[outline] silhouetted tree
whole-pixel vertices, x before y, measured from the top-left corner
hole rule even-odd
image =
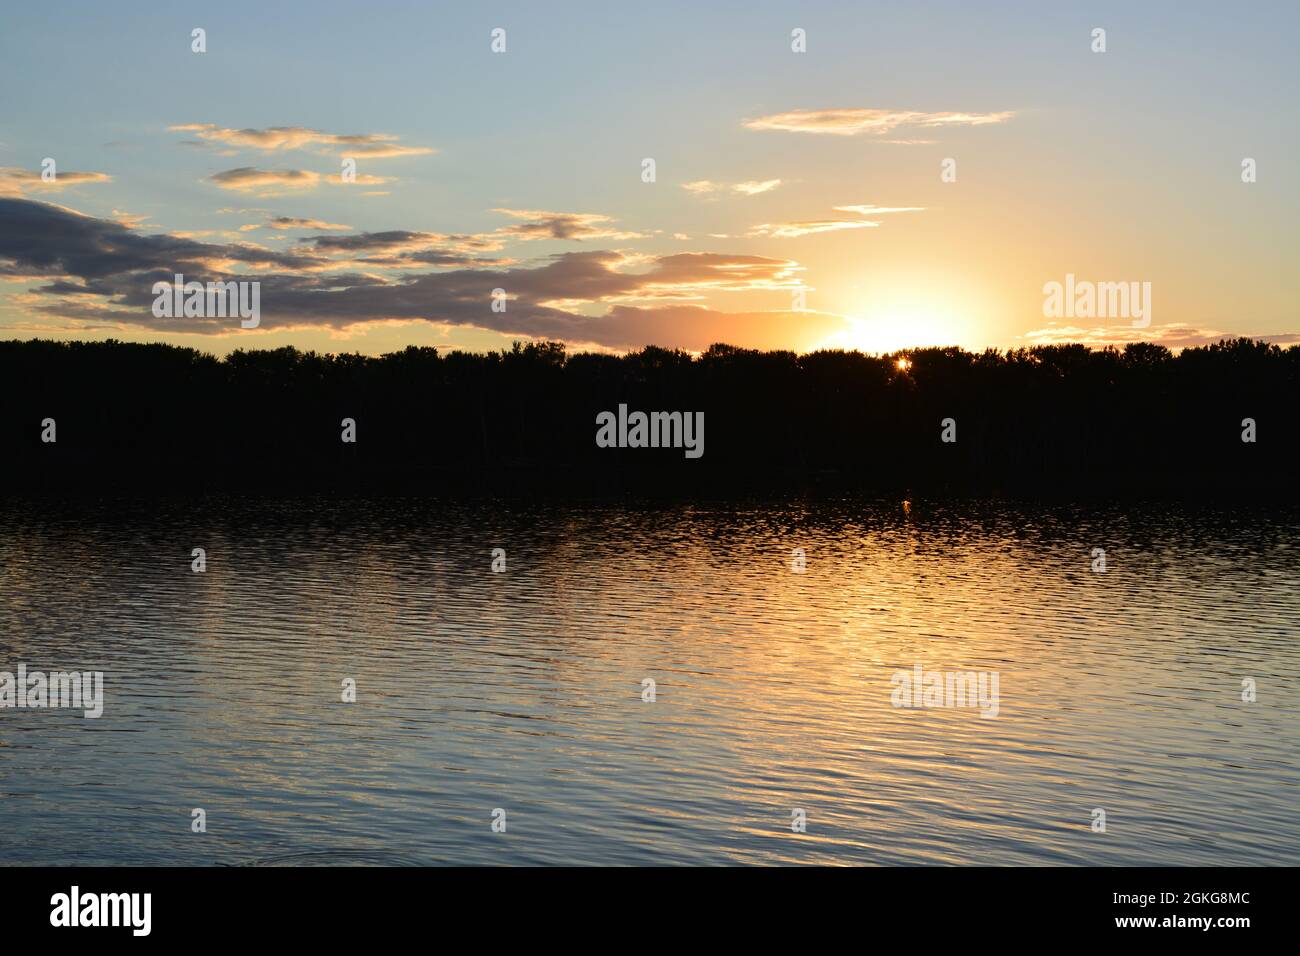
[[[989,491],[1160,494],[1205,490],[1258,493],[1295,490],[1300,349],[1239,338],[1178,352],[1148,342],[1098,350],[1067,344],[973,354],[957,348],[923,348],[879,357],[846,351],[760,352],[717,343],[700,355],[653,347],[624,355],[568,354],[560,342],[516,343],[509,351],[477,354],[414,346],[380,357],[282,349],[234,351],[223,360],[188,348],[115,342],[0,341],[0,484],[8,488],[87,493],[123,489],[187,493],[196,489],[528,490],[543,487],[606,490],[630,487],[707,488],[721,492],[828,482],[837,487],[886,490],[922,488],[981,494]],[[705,456],[688,461],[680,449],[601,449],[595,445],[596,415],[624,403],[632,410],[705,412]],[[957,442],[940,442],[941,420],[956,419]],[[357,443],[340,441],[342,419],[357,421]],[[41,421],[57,421],[57,443],[41,442]],[[1256,443],[1241,441],[1244,418],[1255,419]]]

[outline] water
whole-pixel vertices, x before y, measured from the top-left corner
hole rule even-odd
[[[772,864],[1295,864],[1300,858],[1300,594],[1300,516],[1294,510],[1165,506],[1079,508],[885,501],[626,505],[334,501],[78,506],[55,501],[10,501],[0,509],[0,670],[104,670],[106,713],[96,721],[69,710],[0,709],[0,864]],[[1000,711],[893,708],[890,675],[914,666],[999,672]],[[208,572],[191,573],[191,548],[207,549]],[[492,547],[507,550],[507,573],[490,573]],[[190,832],[194,807],[207,811],[207,834]],[[1106,548],[1107,573],[1090,570],[1092,548]],[[342,703],[341,681],[356,678],[358,702]],[[1240,700],[1245,677],[1257,681],[1258,703]],[[793,809],[807,812],[807,833],[791,832]],[[805,549],[806,573],[791,573],[793,548]],[[1106,833],[1091,832],[1093,808],[1106,810]],[[493,809],[506,809],[506,833],[491,832]],[[656,701],[642,701],[642,679],[656,681]]]

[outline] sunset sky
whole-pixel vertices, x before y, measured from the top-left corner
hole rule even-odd
[[[1297,167],[1300,9],[1293,3],[991,4],[982,12],[969,3],[342,3],[54,4],[9,5],[0,35],[0,338],[160,340],[214,351],[282,345],[379,353],[414,344],[467,349],[499,348],[533,336],[616,352],[649,344],[700,350],[717,341],[762,348],[887,350],[920,345],[1019,347],[1047,342],[1198,344],[1234,334],[1300,342],[1300,174]],[[260,329],[244,330],[229,319],[155,319],[151,285],[178,272],[190,279],[249,278],[262,282]],[[1152,324],[1044,318],[1044,285],[1070,273],[1083,280],[1152,283]],[[356,158],[357,182],[339,182],[342,158]],[[207,30],[207,53],[190,52],[193,28]],[[791,52],[793,29],[806,30],[807,53]],[[1245,157],[1256,160],[1258,182],[1241,182]],[[505,313],[491,311],[494,287],[510,296]],[[41,182],[44,158],[56,160],[58,181]],[[506,53],[489,48],[496,27],[506,29]],[[1091,51],[1095,27],[1106,29],[1106,53]],[[956,160],[956,182],[940,180],[944,159]],[[794,289],[805,288],[805,312],[792,311]],[[655,182],[642,181],[643,159],[655,160]]]

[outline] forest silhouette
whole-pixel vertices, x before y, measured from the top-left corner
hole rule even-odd
[[[224,358],[170,345],[35,340],[0,342],[0,486],[13,490],[79,495],[124,492],[159,494],[348,491],[405,493],[695,491],[726,495],[753,490],[825,488],[879,492],[1173,495],[1195,493],[1274,494],[1295,492],[1300,349],[1237,338],[1178,352],[1148,343],[1098,350],[1071,344],[974,353],[955,348],[924,348],[878,356],[842,351],[760,352],[716,344],[700,355],[652,347],[624,355],[569,353],[559,342],[532,343],[486,354],[413,347],[379,357],[281,349],[236,351]],[[596,416],[624,403],[632,410],[704,412],[707,453],[690,461],[677,449],[596,447]],[[344,417],[356,421],[356,443],[340,440]],[[945,418],[954,419],[956,442],[940,441]],[[1254,420],[1255,442],[1242,441],[1244,419]],[[42,441],[46,419],[54,419],[56,442]]]

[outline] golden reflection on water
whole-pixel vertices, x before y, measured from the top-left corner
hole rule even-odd
[[[432,507],[414,502],[240,507],[198,513],[83,516],[76,524],[10,522],[0,534],[3,663],[104,669],[110,694],[105,716],[92,727],[59,712],[8,711],[0,722],[0,825],[62,835],[71,862],[340,862],[1269,863],[1295,858],[1300,832],[1295,806],[1297,709],[1275,693],[1298,680],[1295,520],[1226,514],[934,504],[913,500],[680,507]],[[891,675],[914,669],[997,673],[998,717],[985,719],[973,708],[898,709],[891,702]],[[221,816],[223,841],[196,846],[171,817],[198,804]],[[1274,702],[1254,707],[1240,702],[1241,676],[1256,676]],[[1090,810],[1101,805],[1123,839],[1091,833]],[[493,807],[509,808],[509,840],[495,839],[487,825]],[[50,749],[70,757],[55,774],[33,772]],[[193,542],[208,547],[209,572],[189,573]],[[507,549],[507,573],[490,572],[490,548]],[[1109,570],[1094,574],[1088,553],[1104,544]],[[342,679],[357,680],[357,703],[341,703]],[[807,811],[807,833],[791,832],[792,810]],[[643,679],[655,681],[656,700],[641,700]]]

